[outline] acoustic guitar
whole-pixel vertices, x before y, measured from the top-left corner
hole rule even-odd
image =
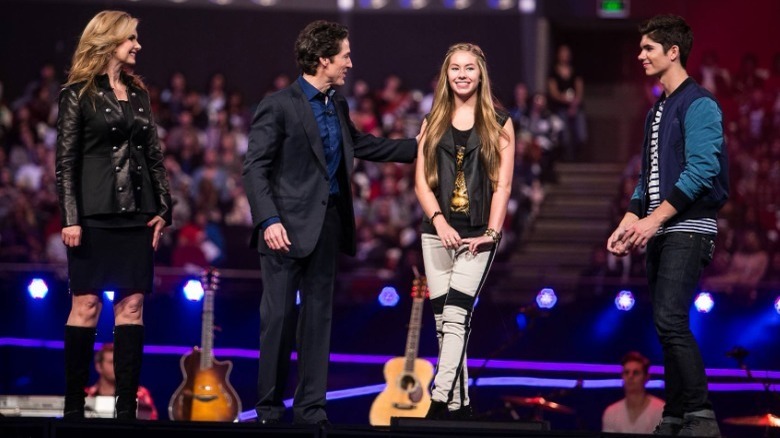
[[[433,366],[428,360],[417,358],[423,305],[427,295],[427,286],[425,277],[420,277],[415,268],[416,277],[413,282],[412,293],[413,303],[406,345],[405,357],[397,357],[390,360],[384,366],[384,376],[387,383],[385,388],[377,397],[372,404],[369,415],[369,423],[374,426],[383,426],[390,425],[391,417],[425,417],[431,402],[429,388],[434,372]]]
[[[184,380],[172,396],[168,408],[170,419],[177,421],[200,421],[233,422],[241,411],[241,401],[228,379],[232,366],[232,361],[217,361],[213,356],[214,304],[214,298],[219,282],[219,273],[213,266],[203,272],[201,282],[204,287],[204,295],[202,319],[201,348],[195,347],[181,358],[180,365]]]

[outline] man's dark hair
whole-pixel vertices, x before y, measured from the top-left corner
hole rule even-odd
[[[341,42],[348,38],[348,27],[337,23],[321,20],[317,20],[307,25],[299,34],[295,44],[296,62],[303,73],[311,75],[316,74],[317,67],[319,63],[319,58],[331,58],[338,54],[341,50]]]
[[[658,15],[642,23],[639,27],[640,34],[646,35],[654,41],[662,45],[665,53],[669,51],[673,45],[677,45],[680,52],[680,61],[683,68],[685,68],[693,43],[693,33],[691,28],[682,17],[675,15]]]
[[[650,363],[649,359],[640,353],[635,351],[632,351],[625,354],[622,358],[620,362],[622,366],[629,362],[637,362],[641,364],[645,375],[649,375],[649,371]]]
[[[100,349],[96,352],[94,357],[95,363],[102,363],[104,358],[105,353],[109,352],[113,353],[114,351],[114,344],[112,343],[104,343]]]

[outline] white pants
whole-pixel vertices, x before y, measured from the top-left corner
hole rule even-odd
[[[496,252],[496,244],[489,250],[480,252],[475,255],[468,250],[468,245],[462,245],[456,250],[445,248],[438,236],[430,234],[422,234],[422,251],[430,299],[433,309],[439,346],[439,354],[432,392],[432,400],[446,402],[450,411],[469,405],[468,390],[468,376],[466,362],[466,351],[474,302],[484,283]]]

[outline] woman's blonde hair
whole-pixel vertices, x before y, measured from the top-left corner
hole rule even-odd
[[[480,157],[495,190],[498,179],[498,173],[500,162],[500,137],[505,135],[497,120],[495,107],[499,105],[492,94],[485,56],[483,52],[477,45],[469,43],[458,43],[451,46],[448,50],[441,68],[437,85],[435,91],[432,109],[427,119],[427,126],[423,147],[426,181],[431,188],[436,188],[438,184],[438,167],[436,149],[443,136],[447,133],[451,125],[454,108],[454,95],[450,87],[447,72],[452,56],[457,52],[467,52],[475,56],[480,73],[479,82],[477,86],[477,101],[474,127],[481,141]]]
[[[67,86],[78,83],[86,82],[79,93],[79,98],[86,93],[92,94],[96,91],[95,78],[105,71],[117,47],[127,40],[137,30],[138,20],[126,12],[106,10],[98,13],[88,23],[81,36],[73,56],[71,68],[68,74]],[[124,71],[133,84],[141,89],[145,89],[142,80],[136,75],[128,71]]]

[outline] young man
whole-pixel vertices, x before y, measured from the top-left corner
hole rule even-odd
[[[116,381],[114,369],[114,343],[104,343],[100,349],[95,353],[94,360],[95,369],[99,377],[97,382],[85,390],[87,397],[106,396],[114,396],[116,389]],[[139,385],[137,392],[137,419],[158,420],[158,414],[154,402],[148,389]]]
[[[283,399],[293,341],[297,342],[299,380],[293,403],[293,422],[301,424],[328,424],[325,408],[334,281],[336,274],[336,260],[340,250],[354,256],[356,247],[355,226],[350,179],[354,158],[376,161],[413,162],[418,144],[415,139],[387,140],[358,132],[349,118],[346,99],[335,93],[334,86],[343,86],[347,72],[352,68],[347,28],[337,23],[317,21],[304,27],[295,44],[298,65],[303,73],[290,86],[263,99],[259,105],[251,126],[249,147],[244,164],[243,178],[254,221],[252,244],[259,249],[263,288],[260,309],[261,324],[257,414],[259,423],[278,423],[285,410]],[[296,329],[294,314],[297,290],[301,295],[301,306]]]
[[[637,352],[629,352],[621,359],[623,386],[625,397],[607,407],[603,413],[602,422],[602,428],[603,432],[649,434],[653,432],[657,424],[661,421],[664,404],[663,400],[647,393],[645,387],[650,377],[649,372],[650,362],[646,357]]]
[[[702,269],[712,260],[716,230],[716,214],[728,197],[727,158],[723,135],[722,113],[714,97],[687,75],[685,66],[693,41],[692,30],[680,16],[663,15],[654,17],[640,26],[641,37],[639,59],[647,75],[658,78],[664,92],[646,117],[641,174],[626,214],[607,242],[607,249],[616,255],[622,256],[637,248],[647,247],[647,274],[652,301],[654,322],[664,353],[666,403],[662,421],[655,430],[656,434],[687,436],[719,436],[719,429],[709,400],[704,365],[697,343],[690,330],[689,313]]]

